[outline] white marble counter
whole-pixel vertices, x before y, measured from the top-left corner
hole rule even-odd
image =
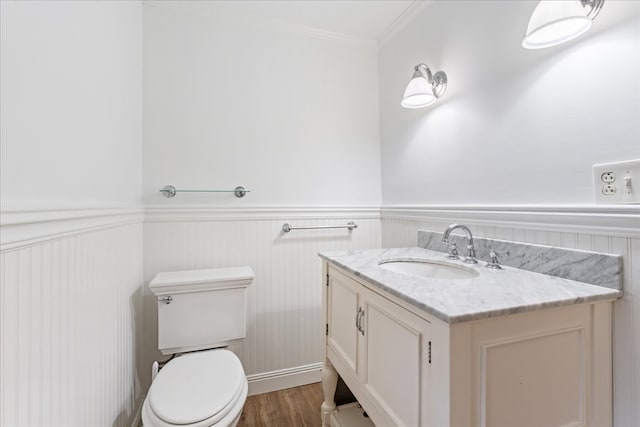
[[[455,260],[447,260],[444,253],[415,247],[407,248],[378,249],[319,253],[321,257],[330,263],[339,266],[365,280],[373,286],[388,292],[416,307],[448,323],[455,323],[547,308],[604,300],[616,299],[622,295],[622,291],[505,266],[502,270],[487,269],[483,260],[474,265]],[[414,261],[435,260],[476,270],[480,275],[471,279],[428,279],[394,272],[381,268],[378,264],[390,260]]]

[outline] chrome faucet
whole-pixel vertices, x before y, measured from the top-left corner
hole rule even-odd
[[[467,254],[464,259],[464,262],[473,264],[477,263],[476,257],[476,253],[473,242],[473,238],[472,234],[470,230],[467,226],[460,224],[450,224],[443,233],[442,244],[449,244],[449,237],[452,231],[459,228],[463,230],[467,239]],[[449,253],[449,258],[454,258],[453,254]],[[455,245],[451,246],[455,249]]]

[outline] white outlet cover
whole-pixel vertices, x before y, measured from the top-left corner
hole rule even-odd
[[[640,204],[640,159],[636,160],[599,164],[593,165],[593,178],[595,202],[602,204]],[[612,182],[608,174],[608,179],[604,179],[603,175],[612,173],[615,178]],[[612,194],[611,187],[616,188]]]

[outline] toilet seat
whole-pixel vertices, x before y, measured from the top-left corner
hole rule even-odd
[[[144,425],[161,427],[184,426],[194,427],[235,425],[240,416],[247,394],[247,380],[240,362],[235,354],[227,350],[218,349],[189,354],[173,359],[160,371],[151,386],[143,406],[142,416]]]

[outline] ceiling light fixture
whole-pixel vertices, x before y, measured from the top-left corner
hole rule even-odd
[[[426,64],[422,63],[415,66],[415,70],[411,80],[407,86],[401,104],[403,107],[411,109],[421,108],[430,105],[443,95],[447,87],[447,75],[442,71],[437,71],[434,76]]]
[[[522,43],[523,47],[529,49],[540,49],[562,44],[583,34],[591,27],[592,21],[601,10],[604,0],[541,0],[536,7],[531,16],[526,33]]]

